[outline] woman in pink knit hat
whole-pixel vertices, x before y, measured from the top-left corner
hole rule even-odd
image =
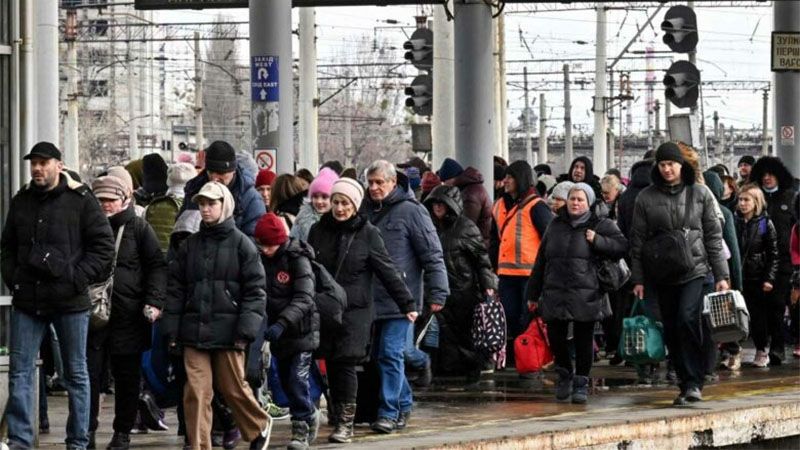
[[[308,191],[308,199],[302,205],[290,232],[290,237],[300,240],[306,241],[312,225],[318,222],[321,216],[331,210],[331,193],[333,185],[339,178],[335,171],[329,168],[322,168],[317,176],[310,185]]]

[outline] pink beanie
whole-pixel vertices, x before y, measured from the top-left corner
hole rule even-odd
[[[323,194],[329,196],[331,196],[332,189],[334,182],[338,180],[339,176],[331,169],[326,167],[321,169],[316,178],[312,182],[309,187],[309,198],[313,197],[316,194]]]

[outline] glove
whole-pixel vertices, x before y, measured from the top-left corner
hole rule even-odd
[[[284,326],[279,323],[275,323],[267,329],[265,335],[265,339],[270,342],[275,342],[281,337],[284,332]]]

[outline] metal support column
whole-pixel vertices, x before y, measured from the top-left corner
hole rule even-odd
[[[464,167],[473,166],[484,175],[484,185],[488,192],[493,192],[493,182],[491,175],[493,171],[493,157],[495,142],[495,125],[492,121],[494,104],[494,68],[491,9],[485,2],[477,0],[468,0],[463,3],[459,2],[455,4],[455,92],[456,158]]]
[[[36,106],[36,127],[34,132],[36,141],[47,141],[57,145],[59,141],[59,65],[58,0],[37,0],[34,4],[35,29],[36,37],[34,43],[36,92],[35,96]]]
[[[276,173],[293,173],[295,160],[293,146],[293,119],[292,28],[291,1],[275,1],[249,0],[249,20],[251,71],[251,116],[252,124],[251,133],[253,150],[263,150],[274,151],[276,161],[272,166]]]
[[[434,37],[433,54],[433,113],[431,117],[432,144],[431,166],[437,171],[446,157],[455,158],[454,87],[454,26],[453,21],[448,21],[444,6],[436,5],[433,8],[433,33]]]
[[[607,81],[606,74],[606,61],[607,57],[606,44],[607,35],[606,8],[604,2],[597,2],[596,7],[596,45],[595,78],[594,117],[593,144],[593,155],[594,173],[603,174],[607,169],[606,153],[607,141],[607,121],[605,108],[606,86]]]
[[[775,72],[774,77],[774,89],[773,150],[776,155],[782,159],[794,176],[800,176],[800,139],[796,136],[800,128],[800,76],[800,72]],[[793,0],[791,1],[779,1],[773,2],[773,31],[800,32],[800,1]],[[793,131],[791,138],[786,137],[789,130]]]
[[[299,167],[306,168],[316,173],[319,163],[318,138],[318,107],[319,101],[316,72],[317,66],[315,23],[315,8],[300,8],[299,13],[300,17],[299,26],[300,64],[299,96],[298,104],[299,112]]]

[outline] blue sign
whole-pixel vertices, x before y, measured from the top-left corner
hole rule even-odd
[[[278,69],[279,65],[277,56],[253,56],[251,59],[251,100],[254,102],[279,102],[279,74]]]

